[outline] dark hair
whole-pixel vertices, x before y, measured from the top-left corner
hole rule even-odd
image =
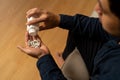
[[[117,16],[120,20],[120,0],[108,0],[109,2],[109,6],[112,13],[116,15],[114,16]]]

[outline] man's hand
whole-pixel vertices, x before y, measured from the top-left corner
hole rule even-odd
[[[18,46],[17,45],[18,49],[19,49],[25,53],[33,57],[38,58],[39,58],[45,55],[50,53],[48,47],[47,49],[47,45],[46,47],[44,43],[43,43],[38,35],[34,37],[29,35],[28,32],[26,32],[25,37],[25,41],[26,47]],[[38,48],[30,47],[28,44],[29,39],[30,41],[35,40],[39,40],[40,42],[40,46],[36,47]]]
[[[35,19],[30,21],[26,23],[28,25],[41,23],[40,24],[39,26],[41,31],[42,30],[53,28],[58,26],[60,22],[60,16],[57,14],[55,14],[51,12],[41,9],[35,8],[28,10],[26,14],[27,19],[28,18],[32,16],[33,17],[35,17]]]

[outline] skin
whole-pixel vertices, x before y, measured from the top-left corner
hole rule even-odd
[[[95,7],[96,12],[98,13],[100,22],[102,23],[103,27],[104,30],[112,35],[119,37],[120,37],[120,21],[117,16],[116,16],[111,12],[109,8],[109,4],[108,0],[98,0],[98,2]],[[53,28],[58,26],[60,22],[60,16],[57,14],[55,14],[45,10],[40,10],[36,8],[32,8],[34,9],[30,9],[26,14],[27,19],[28,18],[32,16],[36,17],[35,19],[31,21],[26,23],[28,25],[39,23],[43,23],[41,24],[40,25],[40,30],[43,30]],[[19,46],[18,47],[20,50],[29,55],[36,58],[41,58],[41,57],[50,53],[49,49],[47,47],[42,41],[38,35],[34,37],[29,35],[27,32],[25,38],[25,42],[26,46],[25,47]],[[27,42],[28,40],[32,40],[34,39],[39,39],[41,41],[41,45],[37,48],[32,48],[28,46]],[[63,60],[61,55],[57,54],[56,56],[59,60],[59,64],[60,62],[61,64],[65,61]]]
[[[37,8],[32,8],[34,9],[30,9],[26,14],[27,19],[28,18],[32,16],[34,16],[37,18],[33,20],[26,23],[26,25],[34,24],[39,23],[43,23],[41,24],[40,24],[39,28],[40,26],[40,30],[43,30],[53,28],[58,26],[60,21],[60,16],[57,14],[55,14],[51,12],[44,10],[40,9],[40,10]],[[38,17],[36,17],[36,16],[37,16]]]
[[[95,9],[99,16],[99,18],[105,31],[106,31],[110,34],[117,37],[120,37],[120,21],[117,16],[116,16],[110,11],[109,4],[108,0],[98,0],[98,2],[95,8]]]
[[[28,33],[27,31],[25,34],[25,42],[26,46],[24,47],[20,46],[20,45],[16,47],[19,49],[23,52],[26,53],[26,54],[31,56],[35,58],[40,58],[45,55],[49,54],[50,52],[46,45],[43,43],[41,39],[38,35],[34,36],[30,36]],[[30,47],[28,45],[28,40],[39,40],[40,42],[40,46],[36,48]]]

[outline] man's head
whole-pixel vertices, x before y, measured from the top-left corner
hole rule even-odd
[[[120,2],[120,0],[98,0],[98,2],[95,8],[95,9],[99,16],[99,18],[103,26],[104,30],[111,34],[111,35],[118,36],[120,37],[120,16],[119,12],[120,14],[120,10],[118,6],[119,6]]]

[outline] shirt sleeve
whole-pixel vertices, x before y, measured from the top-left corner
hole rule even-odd
[[[99,39],[102,39],[105,40],[103,39],[107,40],[105,39],[109,40],[110,39],[110,35],[105,31],[104,30],[102,27],[102,25],[98,18],[91,17],[80,14],[77,14],[73,16],[68,15],[60,14],[60,22],[59,27],[65,29],[66,29],[73,32],[77,33],[77,34],[91,38],[94,38],[95,37]]]
[[[77,28],[81,28],[79,29],[84,30],[84,28],[87,29],[86,27],[90,27],[91,25],[91,28],[94,28],[95,26],[100,26],[101,27],[102,26],[98,18],[95,18],[87,16],[81,14],[77,14],[73,16],[62,14],[60,14],[60,22],[59,27],[70,30]],[[94,26],[94,27],[93,27],[93,26]]]
[[[67,80],[62,73],[62,72],[58,67],[51,55],[46,55],[44,56],[39,59],[37,63],[37,67],[40,73],[42,80]]]

